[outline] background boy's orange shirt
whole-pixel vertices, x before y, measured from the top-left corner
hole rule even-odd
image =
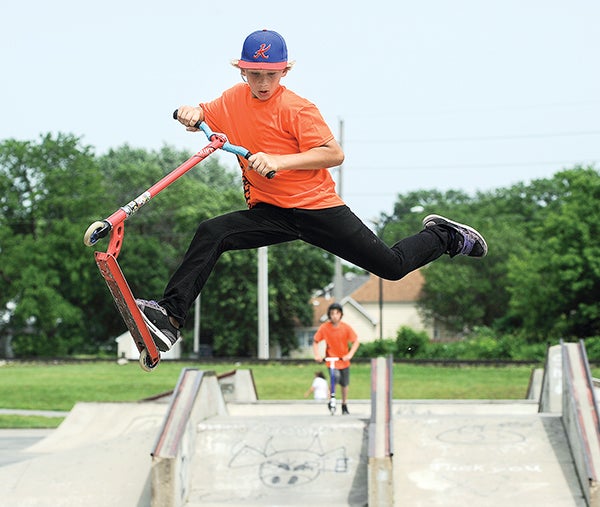
[[[219,98],[207,103],[200,104],[204,111],[206,123],[216,132],[224,133],[232,144],[243,146],[252,153],[262,152],[272,155],[300,153],[325,144],[335,138],[314,104],[281,86],[269,100],[262,101],[253,97],[248,84],[240,83],[225,91]],[[328,169],[306,170],[287,170],[278,172],[272,180],[247,169],[247,160],[241,160],[245,195],[248,206],[252,207],[258,203],[267,203],[286,208],[323,209],[345,204],[335,191],[335,184]]]
[[[352,327],[344,322],[339,322],[336,327],[330,322],[325,322],[318,329],[314,337],[316,343],[325,340],[326,344],[326,355],[330,357],[337,357],[341,358],[349,352],[349,343],[353,343],[357,340],[357,336]],[[335,363],[335,369],[343,369],[350,366],[350,362],[341,360]]]

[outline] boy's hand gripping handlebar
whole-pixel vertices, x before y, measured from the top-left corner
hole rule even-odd
[[[226,140],[226,141],[221,148],[223,150],[229,152],[247,159],[253,154],[245,148],[241,146],[233,145]],[[216,135],[205,122],[198,121],[194,126],[204,132],[209,141],[213,140],[212,136]],[[265,176],[269,179],[271,179],[276,175],[275,171],[271,171]],[[178,110],[173,111],[173,117],[176,121],[178,118]],[[225,135],[223,134],[217,134],[220,135]]]
[[[328,367],[331,369],[333,369],[335,365],[336,362],[340,360],[340,358],[338,357],[326,357],[325,356],[324,361],[328,363]]]

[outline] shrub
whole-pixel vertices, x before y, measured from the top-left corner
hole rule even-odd
[[[416,331],[406,326],[402,326],[397,333],[395,344],[395,357],[402,358],[411,358],[420,355],[426,348],[429,342],[429,338],[426,332],[422,331]]]
[[[593,337],[585,338],[584,342],[589,362],[598,363],[600,362],[600,336],[595,336]]]
[[[484,327],[475,328],[472,333],[461,340],[449,342],[440,342],[430,341],[426,333],[417,331],[407,327],[403,327],[398,330],[396,339],[379,339],[372,342],[362,343],[356,355],[357,358],[372,358],[391,354],[398,359],[412,358],[429,360],[467,360],[471,361],[484,360],[517,361],[544,362],[547,346],[555,343],[529,343],[524,336],[515,334],[501,334],[492,328]],[[586,348],[590,361],[600,361],[600,337],[586,338]]]
[[[374,358],[391,354],[396,358],[396,345],[394,340],[388,339],[378,339],[372,342],[362,343],[357,351],[355,357],[360,358]]]

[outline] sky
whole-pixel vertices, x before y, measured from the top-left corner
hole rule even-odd
[[[417,190],[462,190],[472,195],[552,176],[558,171],[580,164],[600,166],[600,3],[596,0],[459,0],[369,1],[342,0],[260,3],[237,0],[210,2],[183,0],[105,0],[97,3],[78,0],[21,0],[1,3],[0,12],[0,139],[38,140],[41,134],[62,132],[76,135],[99,155],[125,144],[154,151],[166,145],[194,152],[207,143],[202,133],[189,133],[170,117],[177,106],[211,100],[240,80],[239,72],[228,63],[239,56],[244,38],[254,30],[266,28],[278,31],[287,41],[289,57],[297,63],[281,83],[318,106],[347,155],[341,170],[333,170],[343,199],[365,222],[372,223],[383,213],[391,215],[397,195]],[[234,168],[233,155],[219,153],[220,161]]]

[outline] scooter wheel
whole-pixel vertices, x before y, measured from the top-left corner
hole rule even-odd
[[[92,234],[98,230],[104,228],[105,226],[105,222],[99,221],[95,221],[89,226],[84,235],[84,239],[83,241],[86,246],[92,246],[96,243],[91,240],[91,238]]]
[[[159,362],[157,362],[154,364],[151,363],[150,357],[146,349],[143,349],[140,353],[139,363],[142,370],[149,372],[153,371],[156,366],[158,366]]]

